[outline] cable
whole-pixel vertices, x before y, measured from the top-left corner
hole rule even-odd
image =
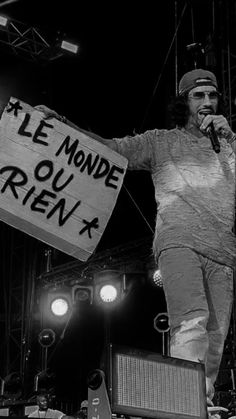
[[[165,59],[158,79],[154,89],[153,92],[152,96],[146,110],[145,115],[139,130],[140,132],[142,129],[144,124],[150,108],[157,89],[161,79],[164,69],[170,53],[173,44],[176,39],[176,37],[180,24],[182,21],[187,5],[187,1],[186,1],[182,11],[181,16],[178,23],[177,22],[177,1],[175,4],[175,15],[176,23],[174,35],[169,48]],[[154,231],[146,218],[139,207],[130,193],[123,183],[123,186],[126,192],[136,208],[147,225],[150,230],[153,235]],[[177,57],[176,59],[176,64],[177,62]],[[177,73],[177,68],[176,70],[176,75]],[[177,49],[177,44],[176,47]]]
[[[175,94],[177,97],[178,93],[178,39],[176,34],[175,41]],[[177,27],[178,21],[178,7],[177,0],[175,0],[175,28]]]
[[[229,96],[229,119],[230,125],[232,128],[232,104],[231,85],[231,61],[230,57],[231,53],[230,44],[230,19],[229,4],[227,0],[226,14],[227,22],[227,55],[228,73],[228,84],[229,88],[228,92]]]
[[[138,211],[141,215],[148,227],[152,233],[153,235],[154,233],[154,231],[150,225],[146,218],[143,214],[139,207],[132,196],[128,190],[123,183],[123,186],[128,195]]]
[[[191,6],[191,21],[192,37],[192,42],[195,43],[195,32],[194,25],[193,10],[193,6]]]
[[[160,73],[156,84],[153,91],[151,98],[147,107],[146,110],[144,117],[139,129],[139,133],[143,128],[143,126],[146,120],[149,110],[151,106],[159,84],[165,68],[171,50],[174,42],[181,22],[182,22],[183,16],[185,12],[187,5],[187,1],[186,1],[182,11],[181,16],[178,23],[177,27],[175,28],[175,32],[172,40],[170,45],[165,59]]]

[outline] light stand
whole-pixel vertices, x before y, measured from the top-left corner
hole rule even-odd
[[[169,329],[170,331],[168,314],[166,313],[160,313],[154,318],[153,323],[154,327],[158,332],[162,334],[162,355],[165,356],[170,356],[170,342]]]

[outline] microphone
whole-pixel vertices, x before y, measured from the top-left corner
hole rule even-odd
[[[220,151],[220,144],[214,127],[213,122],[211,122],[207,129],[207,132],[212,144],[213,150],[217,153],[221,152]]]

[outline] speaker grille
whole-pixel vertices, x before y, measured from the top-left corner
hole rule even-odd
[[[111,396],[113,412],[122,413],[146,413],[145,417],[157,417],[160,412],[160,417],[171,418],[183,418],[183,416],[191,418],[206,418],[205,376],[204,367],[202,364],[159,355],[151,353],[143,356],[126,353],[119,350],[113,350]]]
[[[194,416],[200,416],[200,399],[199,390],[198,371],[156,362],[134,358],[129,356],[121,355],[117,355],[117,379],[118,383],[117,390],[117,400],[118,404],[144,409],[159,410],[166,412],[182,414],[186,414]]]

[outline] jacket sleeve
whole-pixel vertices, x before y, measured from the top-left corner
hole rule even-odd
[[[158,130],[151,130],[138,135],[132,136],[128,136],[121,138],[116,138],[112,139],[117,143],[117,152],[124,156],[128,159],[128,169],[133,170],[144,170],[151,171],[155,154],[158,147],[158,139],[160,131]]]

